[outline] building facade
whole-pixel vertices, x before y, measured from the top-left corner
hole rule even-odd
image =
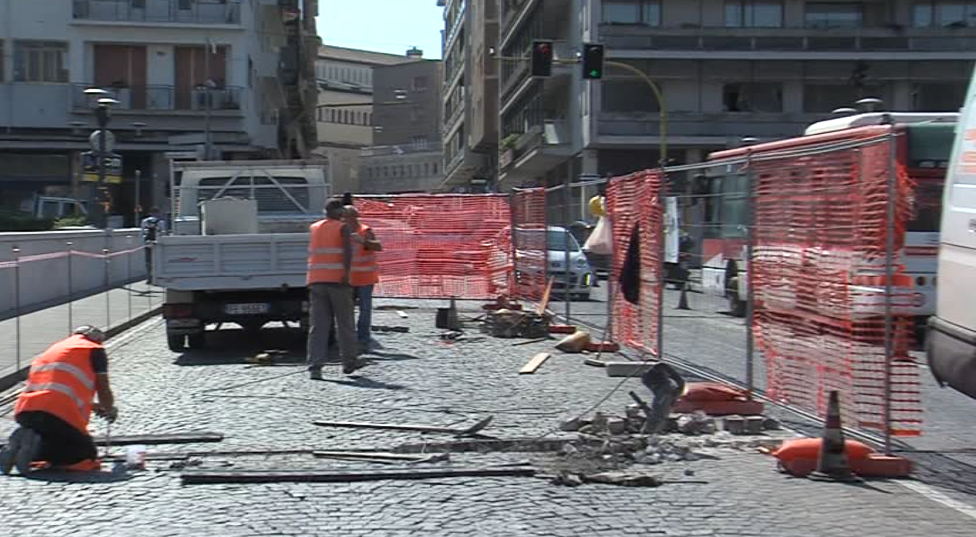
[[[425,192],[436,190],[443,181],[443,151],[441,141],[442,74],[440,61],[422,59],[420,51],[414,49],[408,52],[409,61],[395,65],[382,66],[374,68],[374,129],[373,138],[374,146],[363,150],[361,166],[362,190],[369,193]]]
[[[313,31],[318,0],[158,0],[147,2],[120,0],[49,0],[42,2],[0,0],[0,157],[0,205],[9,209],[26,209],[35,194],[79,196],[80,154],[90,149],[88,138],[95,126],[92,98],[84,91],[97,87],[116,100],[108,127],[116,139],[114,151],[123,158],[123,183],[109,187],[112,214],[131,214],[135,205],[166,205],[170,153],[197,153],[210,132],[213,158],[290,158],[306,156],[315,143],[314,101],[308,101],[309,73],[314,63],[314,50],[310,60],[305,47],[318,41]],[[134,178],[138,169],[143,180],[140,199],[134,200]]]
[[[316,117],[318,128],[318,149],[314,152],[330,160],[334,192],[358,192],[360,188],[360,160],[362,149],[373,145],[373,71],[376,66],[391,65],[413,60],[405,56],[331,46],[321,46],[319,50],[316,73],[319,89]]]
[[[470,191],[492,190],[496,187],[498,147],[498,60],[490,53],[497,47],[499,6],[496,0],[469,2],[465,0],[438,0],[438,5],[444,6],[443,58],[444,90],[443,99],[444,181],[441,190]]]
[[[605,44],[607,60],[626,63],[648,74],[662,90],[667,114],[668,160],[679,163],[700,161],[711,151],[738,145],[745,136],[766,140],[802,135],[803,128],[864,97],[880,97],[887,109],[905,111],[956,111],[962,104],[976,51],[976,8],[966,2],[745,0],[501,0],[500,52],[505,57],[528,57],[533,39],[553,39],[556,59],[573,60],[585,42]],[[527,61],[502,63],[500,82],[500,178],[505,185],[550,184],[585,174],[622,174],[657,165],[662,160],[660,105],[644,80],[608,65],[601,81],[584,81],[578,64],[555,64],[551,78],[531,78]]]

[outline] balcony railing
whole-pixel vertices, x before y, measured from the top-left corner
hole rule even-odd
[[[116,87],[108,86],[99,88],[108,92],[108,96],[117,100],[121,104],[114,106],[115,110],[175,110],[204,111],[208,109],[207,89],[200,87],[186,89],[163,85],[148,85],[144,86]],[[232,111],[241,109],[242,95],[242,87],[222,87],[209,90],[210,100],[210,110],[215,111]],[[76,110],[90,109],[93,100],[83,92],[94,86],[86,84],[72,84],[72,108]]]
[[[163,23],[218,24],[227,24],[236,25],[241,23],[241,0],[227,0],[223,2],[196,0],[74,0],[73,18],[79,20],[119,22]]]
[[[766,29],[716,28],[661,28],[607,24],[600,27],[601,41],[611,49],[644,49],[682,51],[790,51],[813,52],[942,52],[972,50],[976,47],[976,31],[966,30],[948,32],[944,30],[935,31],[910,29],[896,30],[883,28],[821,31],[803,28]]]
[[[825,119],[825,114],[727,113],[705,113],[683,112],[685,113],[669,113],[667,133],[668,137],[713,137],[728,138],[757,137],[765,141],[802,135],[805,128],[815,122]],[[603,113],[598,121],[597,129],[598,135],[607,136],[643,137],[660,135],[660,122],[656,113],[649,114],[644,117],[637,117],[627,114],[613,114]]]

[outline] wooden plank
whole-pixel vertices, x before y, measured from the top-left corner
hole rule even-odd
[[[180,475],[183,484],[260,483],[303,482],[349,482],[387,480],[415,480],[457,477],[530,477],[535,475],[535,469],[529,466],[515,467],[451,468],[408,468],[337,470],[256,471],[250,470],[186,470]]]
[[[554,282],[555,277],[550,277],[548,281],[541,301],[537,310],[537,314],[542,315],[544,314],[548,307]]]
[[[396,453],[382,452],[354,451],[339,451],[319,450],[313,452],[313,455],[318,458],[342,457],[343,458],[363,458],[384,459],[404,461],[413,461],[424,458],[416,455]]]
[[[547,360],[551,357],[551,354],[546,352],[541,352],[536,355],[520,369],[519,374],[532,374]]]
[[[317,426],[330,427],[361,428],[425,432],[444,433],[459,436],[466,436],[473,435],[486,427],[493,419],[492,415],[483,419],[472,426],[464,429],[436,426],[408,424],[369,423],[363,422],[325,421],[316,421],[312,423]]]

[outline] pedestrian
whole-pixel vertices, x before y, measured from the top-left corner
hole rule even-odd
[[[72,471],[98,471],[101,467],[95,444],[88,431],[91,411],[114,422],[118,415],[109,381],[107,354],[103,345],[105,335],[98,327],[82,326],[74,331],[71,336],[53,345],[32,362],[26,385],[17,400],[14,417],[19,426],[11,435],[6,445],[0,453],[0,471],[8,476],[15,465],[21,475],[29,475],[36,463]]]
[[[343,220],[344,205],[340,199],[332,199],[325,205],[326,218],[311,225],[307,276],[310,306],[310,325],[307,348],[307,367],[312,380],[321,380],[321,370],[327,360],[329,335],[334,324],[344,374],[351,374],[365,365],[358,357],[354,324],[355,318],[351,273],[353,257],[353,245],[350,228]]]
[[[355,296],[359,303],[359,315],[357,325],[357,338],[361,353],[370,351],[371,335],[371,324],[372,302],[374,287],[379,281],[379,269],[376,253],[383,250],[382,245],[369,225],[362,223],[359,219],[359,212],[353,205],[347,205],[344,210],[344,218],[351,231],[354,249],[351,273],[351,282],[355,290]]]
[[[142,220],[141,225],[141,234],[145,249],[145,255],[147,282],[151,283],[152,279],[152,249],[159,236],[165,232],[166,226],[165,222],[160,216],[160,210],[156,207],[152,207],[149,216]]]

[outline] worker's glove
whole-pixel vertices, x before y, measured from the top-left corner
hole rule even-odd
[[[108,409],[101,406],[97,406],[94,410],[97,415],[105,419],[111,423],[113,423],[117,420],[118,416],[118,409],[114,406]]]

